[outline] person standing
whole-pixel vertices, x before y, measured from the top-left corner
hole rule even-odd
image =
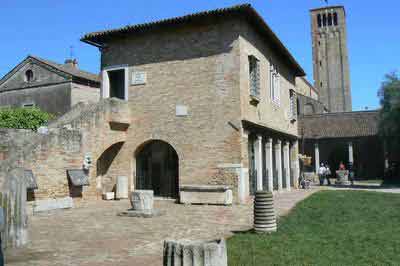
[[[326,171],[325,176],[327,180],[327,184],[330,185],[331,185],[330,179],[331,177],[331,171],[329,165],[327,164],[325,168],[326,168]]]
[[[325,176],[326,172],[326,168],[325,168],[323,163],[321,163],[319,168],[318,170],[318,174],[320,182],[320,185],[321,187],[324,183]]]

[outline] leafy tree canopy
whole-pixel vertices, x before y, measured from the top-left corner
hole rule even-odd
[[[50,120],[53,118],[53,115],[45,112],[36,107],[32,107],[30,108],[12,108],[0,109],[0,128],[7,128],[26,129],[30,129],[35,130],[41,126],[46,124]]]
[[[394,139],[398,144],[400,137],[400,78],[398,73],[394,72],[386,75],[384,80],[379,91],[379,95],[382,109],[381,108],[380,130],[380,134],[384,137],[389,137]]]

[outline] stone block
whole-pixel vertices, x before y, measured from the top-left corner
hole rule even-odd
[[[207,241],[197,241],[183,240],[177,241],[171,240],[167,240],[164,242],[163,263],[164,266],[205,266],[209,265],[216,266],[227,266],[227,253],[226,244],[224,239],[217,239],[219,240]]]
[[[73,208],[74,206],[72,197],[66,197],[64,198],[53,199],[39,200],[35,201],[34,205],[33,206],[33,213],[43,212],[60,209],[66,209]]]
[[[131,193],[131,197],[130,199],[132,207],[133,210],[147,212],[152,212],[153,208],[154,200],[154,194],[153,190],[136,190]]]
[[[180,187],[180,202],[184,204],[205,204],[226,205],[231,205],[233,200],[232,190],[228,186],[218,185],[185,185]]]
[[[126,176],[118,176],[116,182],[116,189],[115,198],[118,199],[128,199],[129,195],[128,181],[128,177]]]
[[[114,200],[115,198],[115,193],[113,192],[107,192],[103,194],[103,200]]]

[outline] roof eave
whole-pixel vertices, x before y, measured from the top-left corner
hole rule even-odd
[[[220,16],[228,14],[245,14],[249,21],[250,22],[261,31],[263,31],[271,38],[274,45],[276,45],[282,54],[288,61],[289,65],[295,69],[295,76],[301,77],[306,75],[305,71],[295,59],[286,47],[258,13],[250,4],[246,4],[227,8],[219,9],[191,14],[184,16],[173,18],[147,23],[134,25],[112,30],[92,33],[89,33],[85,35],[80,39],[81,41],[99,48],[104,47],[104,40],[112,37],[125,35],[135,31],[148,31],[160,27],[164,27],[174,25],[187,23],[197,19],[209,16]]]

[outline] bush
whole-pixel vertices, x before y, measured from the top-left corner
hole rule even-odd
[[[0,128],[5,128],[28,129],[35,130],[45,124],[54,117],[53,115],[43,111],[36,107],[32,107],[30,108],[9,108],[0,110]]]

